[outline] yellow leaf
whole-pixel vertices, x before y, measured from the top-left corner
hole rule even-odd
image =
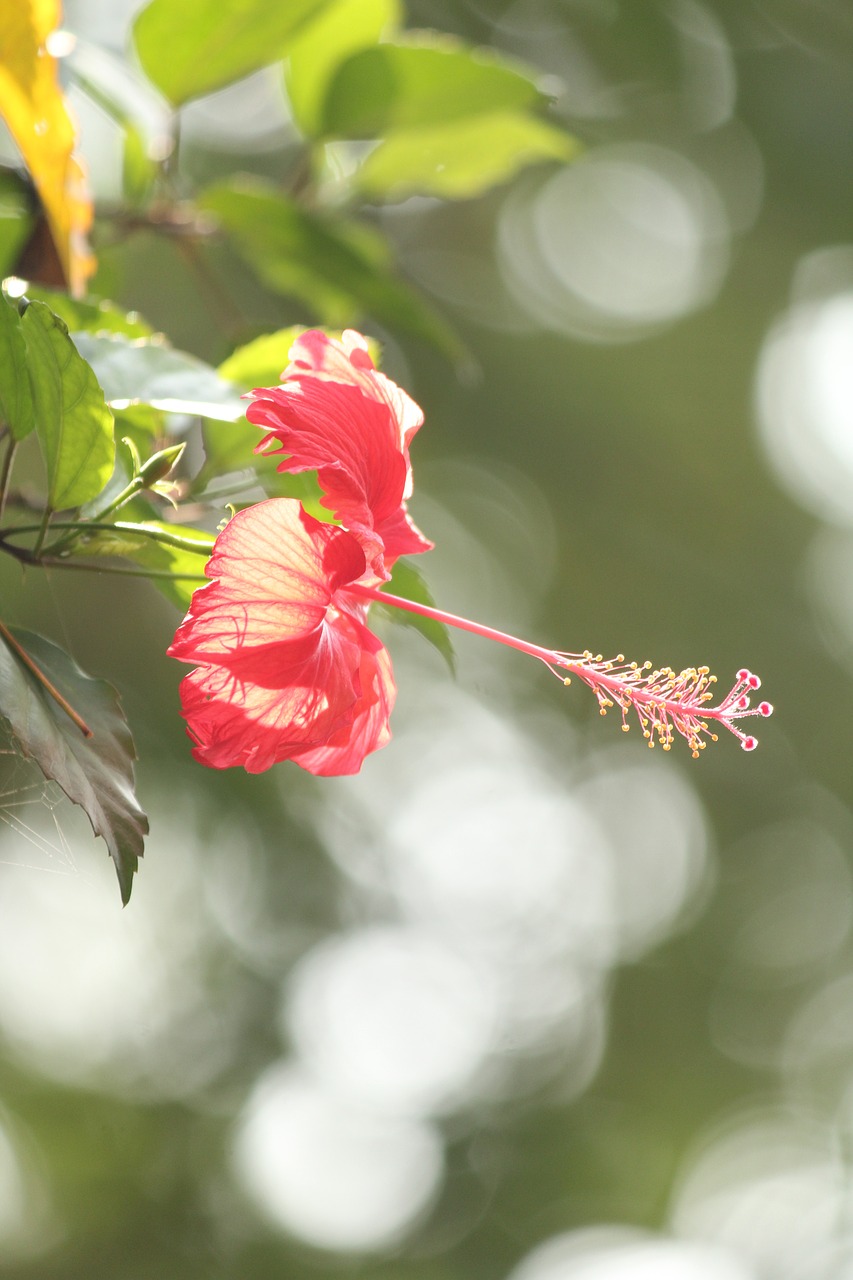
[[[85,291],[85,283],[95,266],[85,238],[93,217],[81,164],[72,153],[76,134],[59,85],[56,62],[47,49],[49,35],[57,28],[61,16],[59,0],[0,0],[0,111],[22,155],[43,206],[70,291],[77,297]]]

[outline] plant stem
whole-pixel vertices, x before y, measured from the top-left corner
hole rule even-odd
[[[42,519],[39,526],[35,546],[32,552],[37,560],[46,537],[52,512],[50,508],[46,507],[44,511]]]
[[[17,441],[10,434],[2,468],[0,472],[0,521],[2,521],[5,509],[7,493],[15,454],[17,447]]]
[[[92,730],[75,710],[2,622],[0,622],[0,635],[21,661],[35,677],[50,696],[68,716],[86,738],[90,738],[94,735]]]

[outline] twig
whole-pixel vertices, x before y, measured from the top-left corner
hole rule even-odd
[[[80,730],[84,737],[89,738],[93,737],[93,731],[59,691],[49,678],[34,661],[5,625],[0,621],[0,635],[21,661],[36,678],[45,690],[54,700]]]

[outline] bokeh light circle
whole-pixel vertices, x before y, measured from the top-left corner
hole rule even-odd
[[[270,1069],[258,1082],[247,1103],[237,1128],[233,1153],[235,1173],[250,1198],[272,1224],[320,1248],[344,1252],[367,1251],[387,1247],[400,1237],[431,1202],[440,1184],[443,1170],[443,1145],[435,1129],[422,1121],[382,1114],[341,1098],[292,1066],[280,1064]]]

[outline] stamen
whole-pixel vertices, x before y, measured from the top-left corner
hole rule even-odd
[[[744,750],[753,751],[758,745],[756,737],[741,732],[735,722],[747,716],[770,716],[773,706],[765,700],[752,708],[746,689],[753,690],[760,686],[760,679],[745,668],[739,671],[734,685],[717,706],[707,706],[711,699],[709,688],[715,681],[707,667],[689,668],[677,673],[668,667],[652,670],[650,664],[625,663],[623,658],[603,661],[600,656],[592,657],[588,651],[582,655],[556,654],[559,668],[568,668],[594,691],[603,715],[608,706],[618,705],[621,709],[623,732],[629,729],[628,713],[635,712],[644,737],[652,749],[657,741],[665,751],[671,750],[675,732],[685,738],[694,758],[698,757],[708,741],[717,741],[717,735],[710,730],[710,722],[716,722],[735,734]]]
[[[626,662],[622,653],[609,660],[586,649],[581,655],[551,650],[456,615],[360,584],[349,585],[347,592],[360,600],[381,602],[478,635],[539,659],[567,686],[575,675],[595,693],[601,716],[616,705],[621,711],[623,732],[629,730],[629,713],[635,713],[644,737],[652,749],[656,742],[666,751],[670,750],[676,733],[684,738],[696,759],[709,741],[718,741],[711,727],[712,722],[723,726],[739,740],[743,749],[751,752],[759,745],[756,738],[740,730],[735,722],[750,716],[770,717],[774,708],[765,700],[752,708],[749,693],[761,687],[760,678],[744,667],[738,671],[734,685],[715,707],[710,705],[715,678],[706,666],[685,669],[678,673],[669,667],[653,669],[651,662]]]

